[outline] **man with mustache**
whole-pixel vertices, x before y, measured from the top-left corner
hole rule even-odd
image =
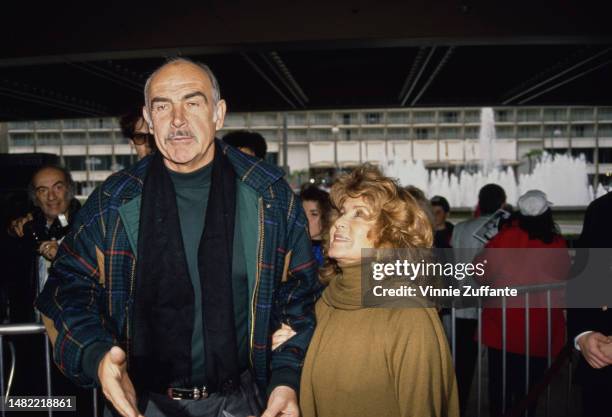
[[[227,105],[220,97],[218,82],[208,67],[180,58],[159,67],[146,82],[144,115],[159,151],[109,178],[88,200],[63,246],[37,307],[43,312],[59,368],[85,387],[99,384],[115,412],[123,416],[244,416],[260,414],[259,400],[268,397],[263,416],[298,415],[297,394],[302,360],[314,328],[312,307],[319,290],[315,262],[312,258],[304,211],[282,176],[284,172],[215,139],[216,132],[222,127]],[[286,322],[298,333],[279,348],[271,352],[270,334]]]

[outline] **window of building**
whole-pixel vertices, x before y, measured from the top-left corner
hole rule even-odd
[[[87,137],[85,132],[63,132],[63,146],[78,145],[83,145],[87,144]]]
[[[288,130],[288,141],[306,141],[307,139],[307,134],[306,130]]]
[[[413,123],[416,124],[431,124],[436,122],[436,113],[433,111],[415,111],[413,114]]]
[[[476,110],[466,110],[464,113],[464,119],[466,123],[476,123],[480,122],[480,111]]]
[[[36,127],[38,130],[53,129],[60,129],[61,125],[60,121],[58,120],[45,120],[41,121],[37,121],[36,123]]]
[[[60,138],[60,134],[58,133],[48,132],[45,132],[41,133],[37,133],[37,144],[39,145],[52,146],[58,146],[58,148],[61,144]]]
[[[545,138],[563,138],[567,137],[567,126],[565,125],[545,125],[544,128],[544,134]]]
[[[331,140],[332,138],[332,133],[330,129],[311,129],[309,133],[310,138],[314,140]],[[301,135],[306,133],[302,131],[298,133]],[[305,135],[304,138],[305,140]]]
[[[541,118],[539,109],[519,109],[517,113],[517,121],[520,122],[536,122],[540,121]]]
[[[594,137],[594,126],[592,125],[572,125],[571,129],[571,133],[572,137],[576,137],[578,138],[583,137],[587,137],[589,138]]]
[[[86,171],[86,156],[82,155],[78,156],[64,156],[63,158],[65,167],[72,171]]]
[[[10,140],[12,145],[15,146],[33,146],[34,144],[34,135],[31,133],[10,133]]]
[[[112,164],[112,155],[92,155],[85,159],[85,164],[89,171],[106,171],[111,170]]]
[[[383,140],[384,138],[384,130],[382,129],[373,129],[369,128],[371,129],[362,129],[361,134],[362,138],[368,140]]]
[[[478,139],[479,137],[479,127],[472,126],[469,126],[465,127],[465,138],[468,139]]]
[[[514,131],[514,127],[512,126],[499,126],[497,127],[496,128],[496,137],[502,139],[513,139],[515,136]]]
[[[224,126],[227,127],[236,127],[245,128],[246,126],[246,119],[244,114],[228,113],[230,114],[227,114],[224,120]]]
[[[456,111],[445,111],[441,112],[441,122],[444,123],[457,123],[459,120],[459,113]]]
[[[519,126],[518,129],[518,138],[541,138],[542,136],[540,126]]]
[[[346,125],[357,124],[359,123],[359,117],[358,113],[343,113],[342,116],[342,124]]]
[[[571,117],[572,121],[589,121],[593,120],[594,116],[594,109],[592,108],[574,108],[572,109],[571,110]]]
[[[251,126],[275,126],[279,125],[279,121],[276,113],[253,113],[251,116]]]
[[[381,124],[383,118],[381,113],[368,112],[370,113],[365,113],[365,124]]]
[[[512,113],[510,110],[504,109],[502,110],[495,110],[495,121],[500,122],[512,122],[511,117]]]
[[[333,120],[332,113],[314,113],[313,122],[314,125],[331,125],[333,124]],[[343,121],[343,124],[350,124],[350,116],[349,114],[348,120],[349,118],[349,122],[345,123]]]
[[[416,128],[415,131],[415,135],[416,139],[427,139],[431,137],[432,135],[432,129],[424,128]]]
[[[357,135],[357,130],[355,129],[344,129],[340,131],[341,137],[340,135],[341,139],[348,141],[352,139],[355,139]]]
[[[571,151],[572,156],[575,157],[580,157],[580,155],[584,155],[586,161],[590,163],[594,163],[594,149],[590,148],[573,148]]]
[[[111,132],[91,131],[90,132],[90,144],[94,145],[107,144],[112,144],[113,140]]]
[[[288,126],[304,126],[307,124],[307,120],[306,113],[291,113],[287,114],[287,122]]]
[[[612,121],[612,108],[610,107],[600,107],[602,108],[598,108],[598,120],[601,120]]]
[[[409,124],[410,122],[410,114],[407,112],[389,112],[387,115],[387,123],[390,124]]]
[[[554,108],[550,109],[544,109],[544,121],[566,121],[567,119],[567,110],[565,109],[561,109]]]
[[[94,119],[89,119],[89,129],[108,129],[119,128],[119,126],[117,120],[113,118],[98,118]]]
[[[439,130],[439,137],[442,139],[461,139],[460,130],[460,128],[442,127]]]
[[[612,137],[612,125],[608,124],[600,124],[598,128],[598,134],[600,138],[604,137],[608,138]]]
[[[8,129],[11,130],[33,130],[35,125],[33,121],[21,121],[17,122],[9,122],[8,125]]]
[[[612,164],[612,148],[599,148],[598,151],[598,159],[599,163],[606,164]]]
[[[63,128],[64,130],[71,129],[77,129],[82,130],[87,128],[87,119],[66,119],[68,120],[63,120]]]
[[[393,140],[398,140],[409,139],[410,137],[410,129],[406,128],[389,128],[387,131],[387,138]]]

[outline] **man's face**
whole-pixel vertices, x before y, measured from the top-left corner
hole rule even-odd
[[[36,204],[42,211],[49,222],[54,221],[59,214],[67,213],[70,201],[69,190],[69,186],[63,173],[57,169],[47,168],[37,173],[33,180]]]
[[[145,116],[152,126],[157,146],[164,158],[166,166],[173,171],[186,173],[195,171],[211,162],[214,155],[214,139],[216,131],[222,127],[226,109],[224,100],[220,100],[215,106],[211,81],[206,73],[196,65],[190,63],[179,62],[168,64],[160,69],[150,82],[148,94],[150,102],[150,114],[145,111]]]
[[[447,219],[447,214],[442,207],[437,205],[433,205],[432,210],[434,218],[435,227],[438,229],[439,228],[444,228],[446,219]]]
[[[145,119],[142,117],[139,118],[134,127],[134,134],[131,140],[132,145],[133,145],[137,155],[137,159],[139,160],[150,154],[152,150],[149,144],[147,135],[150,133]]]

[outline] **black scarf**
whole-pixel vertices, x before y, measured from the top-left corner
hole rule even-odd
[[[152,159],[144,182],[141,205],[133,314],[133,347],[130,360],[130,374],[138,390],[160,391],[170,386],[185,386],[190,383],[192,369],[191,348],[194,319],[194,295],[185,255],[174,186],[159,152]],[[205,342],[206,385],[213,389],[229,380],[236,381],[239,374],[232,291],[232,258],[235,212],[236,184],[233,168],[219,145],[215,145],[211,182],[203,234],[198,248],[198,264],[202,293],[202,308]]]

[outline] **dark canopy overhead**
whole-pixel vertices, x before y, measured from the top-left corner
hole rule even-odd
[[[0,32],[0,120],[9,120],[116,115],[142,100],[142,89],[147,76],[169,56],[186,56],[209,64],[220,80],[221,88],[231,111],[250,111],[328,108],[468,105],[612,104],[612,26],[609,22],[610,13],[596,2],[555,0],[498,2],[474,0],[384,1],[369,2],[354,0],[293,2],[268,0],[254,2],[234,1],[202,1],[193,6],[178,2],[158,6],[103,2],[49,2],[42,4],[12,1],[3,8]]]

